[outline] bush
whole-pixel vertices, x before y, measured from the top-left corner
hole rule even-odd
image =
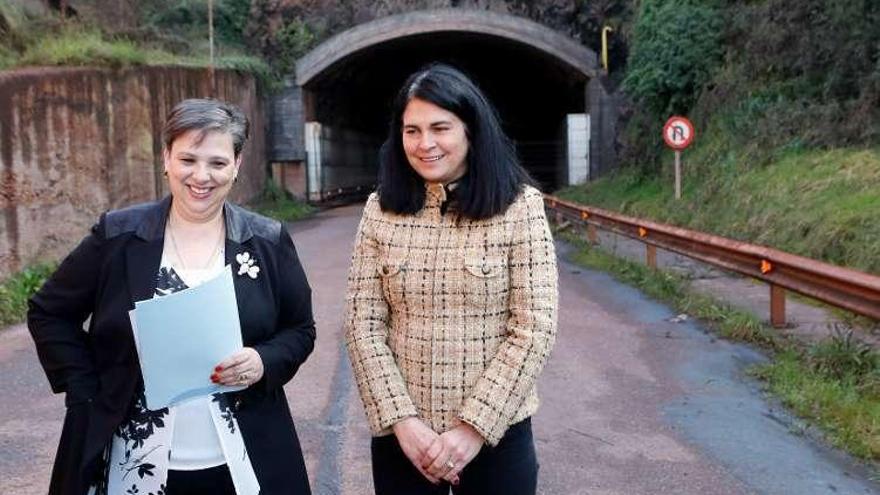
[[[302,56],[316,44],[317,37],[313,30],[305,22],[298,18],[294,18],[275,33],[275,44],[277,47],[277,54],[274,56],[277,61],[277,71],[283,75],[292,72],[295,66],[295,61]]]
[[[834,0],[768,0],[746,4],[732,3],[723,17],[730,19],[726,36],[726,67],[716,73],[697,105],[695,118],[731,138],[730,147],[744,150],[745,157],[756,163],[766,163],[779,148],[813,148],[870,145],[880,141],[880,28],[880,3],[870,0],[842,2]]]
[[[632,33],[632,50],[624,87],[635,102],[625,124],[621,156],[624,163],[641,165],[655,174],[663,148],[657,129],[671,112],[688,113],[698,129],[698,137],[690,156],[709,166],[736,163],[741,167],[763,166],[791,151],[840,147],[871,147],[880,141],[880,28],[880,2],[873,0],[766,0],[755,2],[698,2],[686,0],[647,0],[642,3]],[[717,34],[712,35],[702,22],[709,22]],[[712,12],[723,24],[705,18]],[[685,39],[685,43],[672,43],[672,39]]]
[[[880,373],[880,356],[869,345],[854,339],[852,329],[841,326],[836,326],[832,337],[813,347],[808,351],[807,360],[812,369],[827,376],[839,379],[853,379],[857,382],[868,381],[872,383],[876,382],[878,373]]]
[[[625,90],[647,108],[656,118],[664,118],[672,114],[684,114],[688,112],[705,84],[713,74],[722,54],[721,38],[722,28],[720,12],[713,2],[703,2],[692,0],[653,0],[642,3],[635,25],[628,73],[623,82]]]
[[[24,321],[27,311],[27,301],[43,284],[56,268],[55,264],[39,264],[23,270],[15,274],[0,285],[0,325],[8,325]]]
[[[300,220],[312,214],[316,210],[312,206],[291,196],[276,183],[270,179],[267,183],[260,197],[251,206],[260,214],[285,222]]]
[[[0,70],[4,70],[13,67],[16,62],[18,58],[16,53],[0,45]]]

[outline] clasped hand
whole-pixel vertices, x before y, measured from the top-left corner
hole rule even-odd
[[[436,484],[444,479],[454,485],[458,484],[460,473],[479,452],[483,445],[485,439],[472,427],[465,422],[442,434],[438,434],[418,418],[412,417],[401,421],[394,425],[393,429],[401,448],[407,457],[426,479]]]

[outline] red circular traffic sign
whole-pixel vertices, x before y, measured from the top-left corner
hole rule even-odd
[[[663,139],[670,148],[679,151],[683,150],[689,146],[693,141],[695,132],[693,124],[687,118],[680,116],[672,116],[667,121],[663,129]]]

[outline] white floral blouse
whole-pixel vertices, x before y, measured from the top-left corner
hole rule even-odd
[[[169,466],[170,450],[175,420],[176,406],[153,411],[146,408],[142,389],[126,418],[118,427],[105,453],[105,473],[103,485],[93,487],[91,494],[100,495],[164,495]],[[209,405],[211,415],[230,474],[238,495],[258,495],[259,486],[232,408],[225,394],[219,393],[213,395]],[[155,297],[159,297],[188,288],[172,267],[161,267],[158,276]]]

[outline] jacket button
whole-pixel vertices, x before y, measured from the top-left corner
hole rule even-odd
[[[388,274],[390,271],[389,267],[387,265],[383,265],[381,269],[383,275],[388,275]]]
[[[242,406],[242,402],[241,398],[236,398],[233,404],[233,408],[236,412],[240,411],[240,410]]]
[[[488,275],[491,271],[491,267],[486,264],[483,264],[482,267],[482,272],[484,275]]]

